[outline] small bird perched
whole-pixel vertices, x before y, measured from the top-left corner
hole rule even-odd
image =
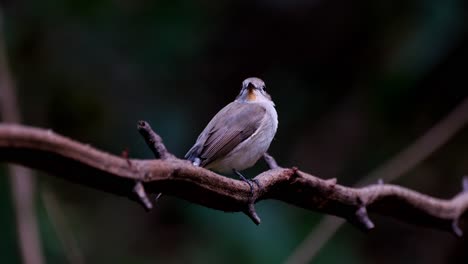
[[[238,172],[254,165],[267,151],[275,135],[278,125],[278,116],[270,96],[265,90],[265,83],[259,78],[252,77],[244,80],[239,94],[235,100],[223,108],[215,115],[202,132],[194,145],[184,157],[189,160],[196,166],[200,166],[221,173],[233,172],[238,175],[241,179],[247,182],[253,191],[251,182],[248,181]]]

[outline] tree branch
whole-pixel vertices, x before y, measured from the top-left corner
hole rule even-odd
[[[468,122],[468,97],[463,100],[450,112],[411,144],[399,152],[393,157],[382,164],[365,176],[357,183],[353,186],[363,186],[370,183],[382,181],[383,182],[391,182],[404,175],[423,161],[438,149],[445,145],[451,139],[465,127]],[[325,216],[318,224],[296,248],[285,262],[298,264],[303,263],[310,263],[325,244],[338,230],[344,223],[341,219],[337,219],[331,216]]]
[[[205,169],[193,166],[190,162],[175,158],[160,160],[151,160],[127,159],[104,152],[46,130],[23,126],[2,124],[0,128],[0,161],[12,162],[39,169],[70,181],[135,200],[132,190],[135,181],[143,182],[147,192],[152,193],[163,192],[211,208],[228,212],[244,211],[250,200],[250,189],[244,182],[222,176]],[[445,200],[431,197],[403,187],[387,184],[375,184],[360,188],[345,187],[329,180],[323,180],[294,168],[277,168],[263,172],[255,177],[262,188],[256,189],[254,194],[255,202],[268,199],[277,199],[304,208],[341,217],[364,230],[372,228],[367,211],[393,217],[411,223],[458,233],[458,224],[467,218],[468,192],[463,191],[452,199]]]

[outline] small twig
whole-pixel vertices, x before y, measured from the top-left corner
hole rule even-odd
[[[256,212],[255,208],[254,203],[248,203],[247,209],[243,211],[256,225],[259,225],[261,223],[261,219],[260,218]]]
[[[153,153],[156,159],[161,158],[159,159],[165,160],[170,158],[174,158],[175,156],[170,153],[165,146],[161,137],[153,131],[150,125],[145,121],[139,121],[137,125],[138,130]]]
[[[153,207],[153,206],[147,194],[141,181],[137,181],[133,189],[134,192],[136,193],[143,205],[147,210],[151,210]]]
[[[453,232],[457,237],[461,237],[463,236],[463,232],[460,228],[459,226],[459,222],[458,218],[456,219],[454,219],[452,223],[452,228]]]
[[[347,220],[354,224],[361,229],[365,231],[371,230],[375,227],[374,223],[371,221],[368,215],[366,207],[370,199],[376,199],[370,195],[365,200],[360,196],[357,197],[357,202],[359,206],[355,213],[354,217]]]
[[[249,187],[250,191],[250,195],[246,205],[246,209],[242,211],[257,225],[259,225],[261,221],[256,211],[255,207],[255,203],[258,197],[258,193],[261,189],[260,183],[259,183],[257,179],[254,178],[253,180],[248,180],[238,171],[233,169],[233,172],[240,178],[242,182],[246,183]],[[258,190],[254,190],[254,181],[257,186]]]
[[[359,207],[355,214],[357,218],[357,221],[364,230],[369,230],[374,228],[375,226],[368,216],[367,211],[365,206],[361,206],[363,207]]]
[[[140,133],[148,146],[153,153],[156,159],[160,159],[164,160],[168,159],[175,158],[175,156],[169,152],[165,146],[161,137],[156,133],[152,129],[148,122],[141,120],[137,123],[137,128]],[[145,200],[147,201],[142,201],[147,209],[151,209],[152,205],[149,199]],[[155,201],[158,201],[162,194],[163,193],[157,193],[156,196]],[[142,186],[142,182],[138,182]],[[151,204],[151,207],[146,206]],[[144,193],[146,198],[148,196]],[[140,188],[135,186],[134,188]]]
[[[136,180],[133,188],[133,192],[136,194],[139,199],[139,200],[146,210],[150,211],[153,207],[151,201],[148,197],[141,180]],[[129,157],[129,151],[130,150],[126,149],[122,152],[121,156],[126,160],[129,167],[133,167],[131,161]]]
[[[271,169],[275,169],[280,168],[280,167],[276,161],[272,156],[267,153],[266,152],[263,156],[265,161],[269,167]]]

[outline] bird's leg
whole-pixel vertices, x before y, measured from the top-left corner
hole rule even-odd
[[[259,181],[257,180],[259,179],[255,179],[255,178],[250,181],[254,182],[257,186],[259,190],[260,189],[262,188]]]
[[[252,200],[254,193],[253,184],[252,182],[254,181],[245,178],[240,172],[235,169],[233,169],[233,171],[240,179],[248,184],[250,188],[250,195],[249,200]],[[258,181],[255,180],[254,182],[259,186]]]
[[[260,185],[257,179],[252,180],[246,179],[240,172],[235,169],[233,169],[233,171],[240,179],[248,184],[250,188],[250,195],[247,207],[242,211],[248,216],[249,216],[252,221],[257,225],[259,225],[261,221],[259,217],[256,212],[254,205],[255,200],[254,199],[254,193],[253,182],[255,182],[260,189]]]

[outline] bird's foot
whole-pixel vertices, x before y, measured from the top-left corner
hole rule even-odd
[[[250,188],[250,191],[249,202],[252,202],[254,194],[254,190],[253,183],[255,183],[259,188],[260,186],[258,180],[255,179],[253,180],[248,179],[243,176],[240,172],[235,169],[233,169],[233,171],[240,179],[248,184]]]
[[[253,183],[255,183],[259,189],[261,189],[261,185],[257,179],[252,179],[254,180],[247,179],[238,171],[234,169],[233,170],[233,171],[240,179],[248,184],[250,188],[250,192],[249,199],[247,206],[245,210],[243,210],[244,213],[251,218],[251,219],[256,225],[260,224],[261,221],[259,217],[256,212],[254,205],[255,200],[254,193],[254,188]]]

